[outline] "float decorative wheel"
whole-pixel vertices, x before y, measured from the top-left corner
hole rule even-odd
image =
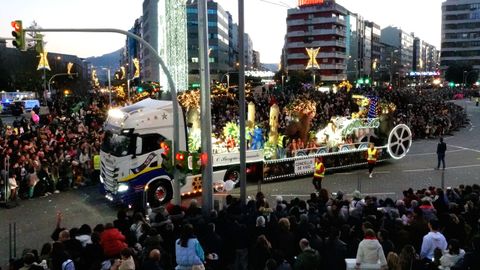
[[[395,159],[400,159],[404,157],[408,152],[412,144],[412,134],[410,129],[406,124],[401,124],[394,127],[391,131],[388,138],[387,150],[391,157]]]
[[[194,191],[198,191],[202,189],[202,184],[201,177],[194,177],[192,181],[192,187]]]

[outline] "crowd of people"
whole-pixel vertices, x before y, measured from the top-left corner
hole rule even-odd
[[[27,117],[18,118],[11,124],[1,126],[0,149],[0,159],[5,166],[2,170],[2,187],[3,179],[7,179],[10,190],[8,197],[9,201],[15,202],[17,198],[28,199],[38,196],[45,196],[72,188],[76,188],[97,181],[93,166],[93,157],[99,153],[103,134],[101,129],[104,119],[103,108],[94,103],[87,106],[73,99],[67,100],[57,100],[49,104],[49,114],[37,116],[39,121],[35,121]],[[2,197],[6,195],[2,188]]]
[[[25,249],[22,258],[11,262],[11,269],[131,269],[254,269],[346,269],[346,258],[354,258],[356,269],[365,266],[396,270],[451,269],[480,269],[480,199],[480,185],[458,187],[445,189],[430,187],[415,191],[411,189],[403,191],[403,199],[395,201],[389,198],[382,200],[372,196],[363,196],[358,190],[347,196],[341,192],[332,195],[325,189],[311,195],[309,200],[294,199],[288,202],[279,196],[271,207],[261,192],[243,206],[239,199],[229,195],[222,209],[205,215],[194,199],[187,209],[173,204],[156,209],[150,213],[119,211],[116,220],[110,223],[90,225],[86,224],[73,228],[62,227],[62,213],[57,213],[57,225],[51,236],[52,242],[45,243],[40,250]]]
[[[45,243],[40,250],[26,249],[21,259],[11,262],[11,269],[191,269],[346,269],[345,258],[355,258],[358,265],[373,263],[391,269],[478,269],[480,255],[479,221],[480,215],[480,186],[474,185],[445,190],[431,187],[420,191],[405,190],[403,200],[381,199],[353,192],[351,200],[340,191],[333,198],[325,188],[305,201],[297,198],[289,202],[278,196],[275,205],[270,206],[261,192],[244,206],[236,197],[228,196],[224,208],[205,216],[194,199],[188,208],[172,205],[155,209],[154,213],[119,211],[117,220],[107,224],[83,225],[77,228],[63,228],[61,212],[57,217],[57,227],[52,235],[52,242]],[[15,201],[17,196],[28,199],[82,186],[97,181],[93,166],[93,156],[98,155],[103,134],[101,130],[105,109],[101,102],[75,106],[76,101],[59,101],[50,107],[50,115],[42,115],[39,123],[25,119],[3,127],[0,142],[0,160],[9,159],[2,179],[9,179],[11,189],[10,200]],[[416,138],[431,137],[448,134],[465,123],[466,115],[462,107],[447,102],[455,93],[453,89],[425,90],[402,89],[397,91],[374,93],[398,105],[394,117],[396,123],[405,123],[411,126]],[[300,96],[317,101],[317,115],[311,124],[313,129],[320,127],[336,115],[348,116],[359,108],[351,98],[352,93],[314,93],[303,91],[294,94],[270,94],[265,92],[256,97],[258,124],[268,127],[269,104],[277,103],[281,107]],[[222,103],[222,114],[214,113],[212,120],[216,130],[236,112],[236,103]],[[280,116],[280,132],[286,128],[287,118]]]

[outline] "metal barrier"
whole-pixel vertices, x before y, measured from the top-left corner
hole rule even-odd
[[[314,170],[314,163],[315,157],[323,157],[323,162],[326,168],[326,172],[330,172],[336,170],[351,168],[363,166],[367,164],[366,159],[366,155],[367,147],[361,147],[353,149],[349,148],[333,152],[319,152],[302,155],[298,155],[295,157],[284,158],[264,161],[263,180],[265,182],[295,178],[303,176],[312,175]],[[377,162],[382,162],[391,158],[386,150],[387,146],[383,146],[375,148],[380,151],[380,152]]]

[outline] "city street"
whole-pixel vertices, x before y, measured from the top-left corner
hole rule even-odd
[[[442,174],[445,187],[463,184],[480,183],[479,169],[480,165],[480,142],[477,138],[480,134],[480,107],[469,101],[460,101],[459,105],[466,104],[471,124],[462,130],[445,139],[448,149],[446,157],[447,169],[438,171],[433,169],[436,164],[436,148],[437,140],[422,140],[414,142],[408,155],[403,159],[390,162],[377,166],[373,179],[369,179],[366,169],[360,169],[333,174],[327,174],[323,184],[330,192],[336,192],[340,190],[348,195],[358,188],[363,194],[370,194],[381,198],[390,197],[398,199],[402,197],[402,191],[410,187],[417,189],[425,188],[429,186],[442,186]],[[0,209],[0,242],[5,244],[0,245],[0,265],[5,267],[9,256],[9,224],[17,223],[16,245],[17,257],[21,254],[22,250],[27,247],[40,249],[43,243],[51,240],[50,235],[54,228],[56,212],[61,210],[64,215],[63,226],[70,228],[74,226],[78,227],[85,223],[94,226],[99,223],[111,222],[115,219],[117,209],[109,204],[99,193],[96,187],[89,187],[31,200],[21,201],[19,206],[11,209]],[[289,200],[295,197],[306,198],[313,190],[310,178],[264,184],[260,187],[272,204],[276,196],[280,195]],[[247,189],[248,195],[254,197],[257,190],[257,183],[250,183]],[[216,194],[215,199],[220,201],[220,206],[225,195]],[[237,196],[240,189],[235,189],[232,194]],[[187,204],[191,199],[187,198],[183,204]]]

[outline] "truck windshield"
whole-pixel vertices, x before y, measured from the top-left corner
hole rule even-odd
[[[105,132],[105,136],[101,147],[102,151],[103,151],[112,155],[122,157],[120,156],[125,156],[129,154],[130,146],[132,140],[130,136],[121,135],[119,134],[113,133],[110,131]]]

